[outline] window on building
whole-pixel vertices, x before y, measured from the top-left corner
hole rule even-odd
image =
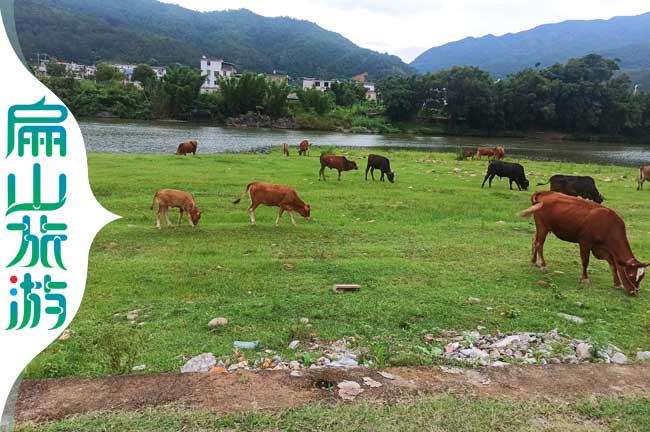
[[[207,60],[207,66],[210,66],[211,65],[211,61],[209,60]]]
[[[327,88],[329,87],[329,82],[324,82],[324,87]]]
[[[314,85],[316,86],[314,87],[320,87],[321,84],[320,81],[316,81]]]

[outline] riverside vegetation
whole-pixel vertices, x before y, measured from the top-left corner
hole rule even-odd
[[[613,288],[609,268],[604,261],[592,260],[589,288],[579,285],[580,260],[577,246],[549,238],[545,250],[551,272],[544,274],[530,266],[530,243],[535,228],[531,220],[517,218],[515,213],[530,206],[530,192],[509,191],[506,181],[494,181],[492,189],[480,189],[487,161],[456,161],[453,154],[384,150],[396,175],[396,184],[363,181],[366,150],[337,150],[358,162],[361,170],[345,173],[341,181],[318,182],[318,151],[307,157],[282,157],[279,148],[268,154],[225,154],[188,156],[89,154],[89,175],[96,198],[109,210],[123,217],[100,232],[91,249],[86,294],[65,340],[55,341],[27,367],[26,378],[91,376],[130,373],[132,366],[145,365],[147,373],[177,371],[188,358],[207,351],[219,357],[233,355],[233,340],[259,341],[262,349],[272,349],[284,359],[320,355],[287,348],[291,341],[354,339],[354,348],[364,348],[364,361],[380,366],[440,363],[439,354],[444,345],[423,343],[425,335],[482,328],[482,334],[558,331],[569,337],[588,341],[595,347],[614,344],[631,357],[650,348],[650,290],[643,284],[638,299]],[[640,260],[650,260],[650,215],[645,192],[636,192],[637,169],[613,166],[520,160],[533,186],[557,173],[593,175],[607,205],[619,212],[626,222],[631,246]],[[258,208],[256,227],[250,227],[245,204],[231,204],[254,179],[291,185],[312,208],[312,222],[299,219],[295,228],[285,219],[278,228],[274,224],[277,208]],[[154,192],[161,188],[183,189],[193,193],[204,215],[198,227],[184,226],[155,230],[155,212],[149,209]],[[334,294],[330,288],[337,283],[358,283],[362,290],[348,294]],[[215,317],[225,317],[229,324],[211,331],[206,324]],[[558,314],[578,315],[584,323],[571,322]]]

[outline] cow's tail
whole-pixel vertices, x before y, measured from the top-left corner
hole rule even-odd
[[[528,217],[543,207],[543,202],[539,202],[526,209],[516,214],[520,217],[525,218],[523,217]]]
[[[544,183],[538,183],[537,186],[542,186],[546,185],[550,183],[550,179],[548,182]]]
[[[154,195],[152,203],[150,207],[150,209],[153,209],[154,206],[157,202],[158,193],[157,191]]]
[[[233,204],[237,204],[241,202],[241,201],[248,193],[250,188],[253,183],[249,183],[251,184],[248,184],[244,192],[242,193],[240,197],[233,201]]]

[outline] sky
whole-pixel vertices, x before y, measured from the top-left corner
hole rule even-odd
[[[299,1],[277,0],[159,0],[196,10],[205,11],[245,8],[264,16],[287,16],[311,21],[326,29],[339,33],[359,46],[397,55],[408,63],[426,49],[470,36],[479,37],[488,34],[500,35],[526,30],[542,24],[558,22],[571,19],[608,19],[614,16],[636,15],[650,11],[650,2],[646,0],[394,0],[305,0]]]

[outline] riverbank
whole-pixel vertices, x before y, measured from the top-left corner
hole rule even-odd
[[[579,255],[576,246],[550,238],[545,252],[552,272],[545,275],[528,265],[533,222],[514,216],[529,205],[530,193],[509,191],[506,181],[495,181],[491,190],[479,188],[487,161],[454,161],[453,155],[411,151],[385,151],[396,174],[396,184],[364,181],[362,171],[344,172],[342,181],[318,181],[318,151],[312,148],[311,157],[283,157],[277,149],[269,154],[230,154],[190,156],[89,154],[89,174],[95,196],[109,210],[123,217],[100,232],[90,252],[88,283],[83,304],[70,329],[69,339],[55,342],[27,367],[26,378],[105,375],[131,372],[132,366],[145,365],[145,373],[177,371],[188,358],[207,351],[225,359],[233,354],[233,340],[253,340],[285,359],[319,358],[319,353],[288,349],[290,341],[334,341],[346,337],[366,354],[359,361],[383,366],[439,363],[438,351],[423,342],[423,336],[448,330],[465,331],[481,327],[484,333],[546,332],[554,328],[567,335],[601,344],[614,344],[632,358],[637,351],[650,349],[647,312],[650,300],[644,284],[637,299],[612,288],[608,264],[593,259],[590,288],[579,285]],[[644,204],[645,192],[636,192],[635,169],[612,166],[519,160],[525,165],[532,186],[556,173],[593,175],[607,203],[624,217],[633,249],[641,261],[650,259],[650,209]],[[230,204],[254,179],[292,185],[311,207],[313,220],[292,227],[286,218],[275,228],[276,209],[261,207],[257,212],[258,227],[250,227],[245,204]],[[204,215],[199,226],[154,229],[155,214],[149,208],[154,191],[163,187],[192,191]],[[358,283],[361,291],[344,295],[332,294],[331,286],[336,283]],[[206,323],[217,316],[227,318],[230,324],[214,332]],[[364,169],[363,151],[341,150]],[[581,325],[566,320],[559,313],[579,316],[586,321]]]

